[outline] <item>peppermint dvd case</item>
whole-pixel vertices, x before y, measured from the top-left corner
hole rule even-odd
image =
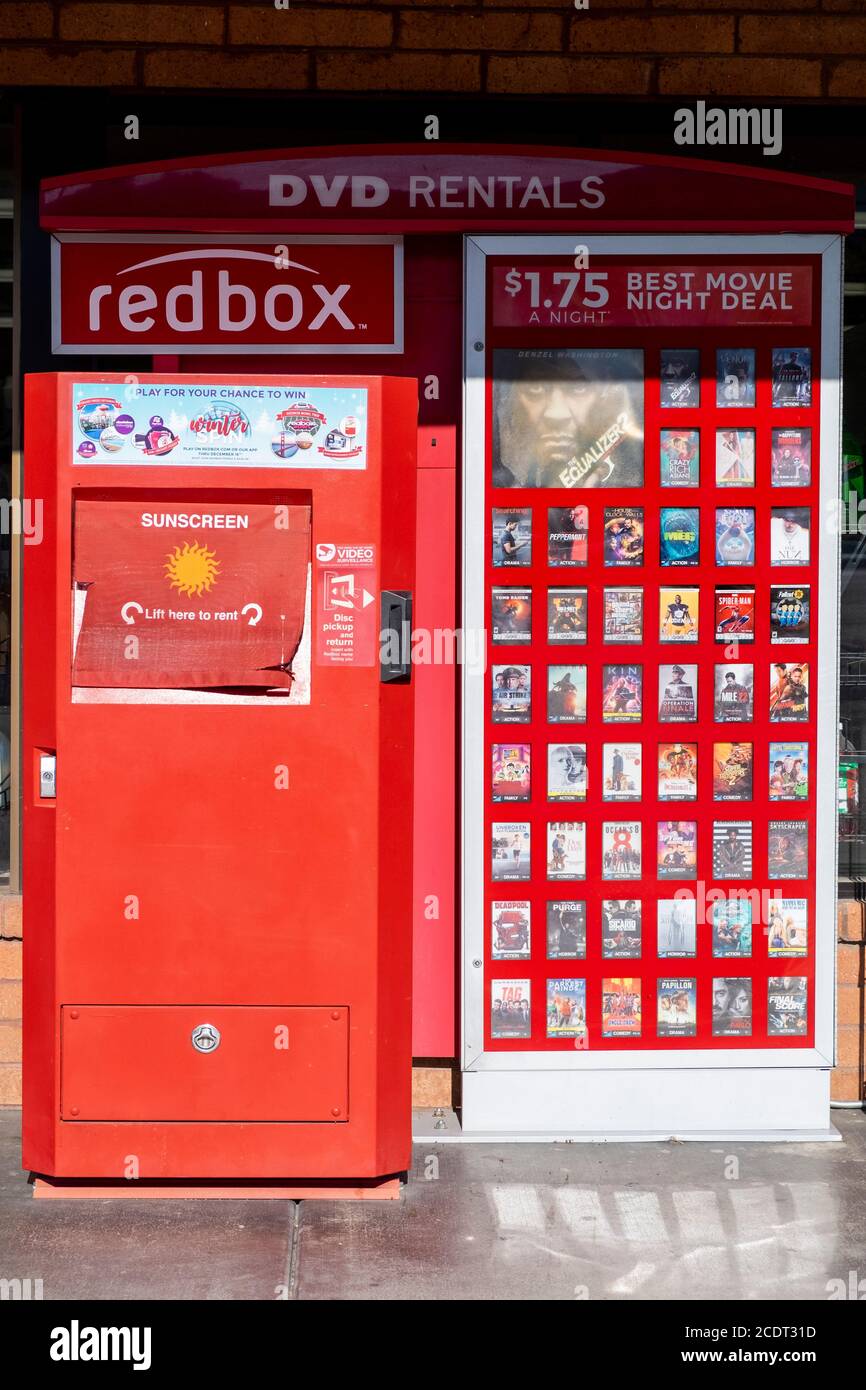
[[[548,566],[553,567],[578,567],[587,565],[589,518],[588,509],[584,504],[572,507],[548,507]]]

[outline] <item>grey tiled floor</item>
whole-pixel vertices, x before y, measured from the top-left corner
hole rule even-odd
[[[281,1297],[350,1300],[683,1299],[825,1299],[830,1279],[866,1278],[866,1114],[834,1111],[844,1144],[417,1145],[411,1179],[400,1202],[154,1200],[34,1201],[19,1166],[19,1115],[0,1109],[0,1278],[42,1278],[45,1299],[156,1299],[269,1300]]]

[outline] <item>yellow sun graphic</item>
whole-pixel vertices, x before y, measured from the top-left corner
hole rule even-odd
[[[209,591],[218,577],[220,565],[215,558],[215,552],[196,542],[175,547],[174,552],[168,555],[165,570],[166,578],[170,580],[171,587],[183,594],[196,595]]]

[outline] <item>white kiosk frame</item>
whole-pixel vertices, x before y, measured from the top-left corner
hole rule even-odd
[[[817,839],[814,1012],[816,1046],[784,1049],[591,1052],[484,1051],[484,985],[484,807],[485,801],[484,672],[464,662],[462,686],[462,1125],[464,1138],[604,1140],[713,1139],[838,1139],[829,1121],[830,1072],[835,1060],[835,993],[839,587],[839,555],[832,520],[840,491],[841,404],[842,244],[839,235],[590,235],[577,230],[572,236],[491,235],[466,238],[465,284],[463,503],[463,632],[476,634],[484,629],[485,565],[477,537],[484,534],[486,271],[487,256],[573,255],[577,242],[587,246],[591,255],[668,255],[680,251],[684,259],[723,254],[820,254],[822,263],[820,487],[819,630],[818,642]]]

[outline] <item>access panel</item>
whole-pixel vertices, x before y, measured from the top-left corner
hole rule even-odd
[[[47,499],[44,544],[28,551],[25,574],[25,1051],[24,1161],[37,1172],[55,1176],[123,1178],[134,1154],[140,1178],[370,1177],[402,1171],[409,1158],[410,1102],[412,686],[408,665],[397,680],[383,680],[379,648],[380,594],[393,592],[410,612],[414,578],[415,382],[381,377],[228,377],[215,374],[172,378],[52,375],[28,379],[26,401],[28,490]],[[54,796],[45,794],[45,759],[55,758]]]

